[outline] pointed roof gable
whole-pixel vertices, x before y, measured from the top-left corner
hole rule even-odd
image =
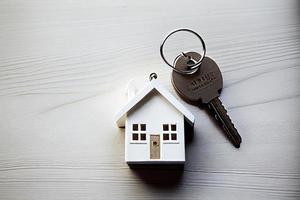
[[[143,89],[136,94],[132,99],[130,99],[128,103],[117,113],[116,118],[116,122],[119,127],[124,127],[126,118],[128,112],[143,99],[148,94],[155,89],[156,90],[172,105],[180,112],[185,116],[189,123],[194,124],[195,119],[192,113],[185,108],[183,104],[178,101],[172,94],[159,84],[157,80],[153,79],[155,80],[150,81],[148,85]]]

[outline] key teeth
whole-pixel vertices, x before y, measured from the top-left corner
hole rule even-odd
[[[219,98],[216,98],[212,100],[212,105],[214,105],[216,110],[213,109],[212,106],[209,106],[209,107],[215,114],[216,117],[217,115],[218,121],[219,121],[223,124],[223,128],[230,132],[230,133],[233,132],[228,129],[233,129],[236,134],[233,136],[232,134],[228,135],[233,141],[232,141],[235,147],[238,148],[240,147],[240,143],[242,142],[242,139],[240,135],[239,135],[237,130],[232,122],[232,121],[228,114],[226,109],[222,103]],[[224,127],[227,126],[225,120],[227,121],[227,124],[230,123],[230,127],[226,127],[228,128]],[[223,115],[224,120],[220,119],[222,117],[218,115]],[[224,123],[221,122],[223,121]]]
[[[217,102],[218,104],[225,112],[224,113],[228,118],[233,126],[235,125],[233,124],[231,119],[228,114],[228,112],[221,101],[220,102],[219,98]]]
[[[234,129],[238,132],[236,128],[235,127],[235,126],[232,121],[228,114],[228,112],[220,100],[218,99],[219,102],[221,107],[222,107],[225,112],[226,116],[228,117],[229,121]]]
[[[225,112],[225,113],[233,127],[236,129],[231,119],[228,114],[228,112],[220,100],[219,99],[220,105]]]

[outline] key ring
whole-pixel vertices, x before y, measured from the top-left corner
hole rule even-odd
[[[169,66],[175,71],[182,74],[192,74],[198,70],[195,69],[198,69],[202,62],[205,56],[206,52],[206,48],[205,43],[201,36],[195,32],[189,29],[183,28],[181,29],[177,29],[169,33],[164,39],[160,46],[160,54],[165,63]],[[166,59],[164,55],[164,47],[165,43],[170,36],[178,32],[180,32],[183,31],[189,32],[197,36],[197,37],[201,42],[203,49],[203,53],[202,51],[201,57],[199,61],[194,63],[194,64],[189,65],[190,69],[188,70],[180,70],[175,68],[174,65],[170,64]],[[184,52],[181,54],[185,56],[185,53]]]

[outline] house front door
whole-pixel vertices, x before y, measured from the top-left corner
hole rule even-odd
[[[150,159],[160,159],[160,135],[150,135]]]

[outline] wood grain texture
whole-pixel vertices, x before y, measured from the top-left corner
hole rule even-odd
[[[83,0],[73,1],[1,0],[0,5],[0,177],[0,200],[83,199],[267,199],[300,199],[300,194],[300,103],[300,22],[300,2],[295,0],[217,1],[134,1]],[[219,65],[224,77],[224,88],[221,98],[243,139],[242,148],[236,149],[228,142],[214,122],[205,112],[191,105],[186,105],[196,117],[195,135],[193,141],[186,146],[186,164],[183,171],[175,169],[131,169],[124,163],[124,130],[118,129],[114,121],[114,115],[126,101],[126,84],[132,78],[146,80],[151,72],[158,72],[160,81],[176,96],[170,82],[170,70],[159,57],[159,44],[166,33],[178,27],[188,27],[200,33],[205,40],[209,54]],[[177,39],[171,48],[174,53],[187,41]]]

